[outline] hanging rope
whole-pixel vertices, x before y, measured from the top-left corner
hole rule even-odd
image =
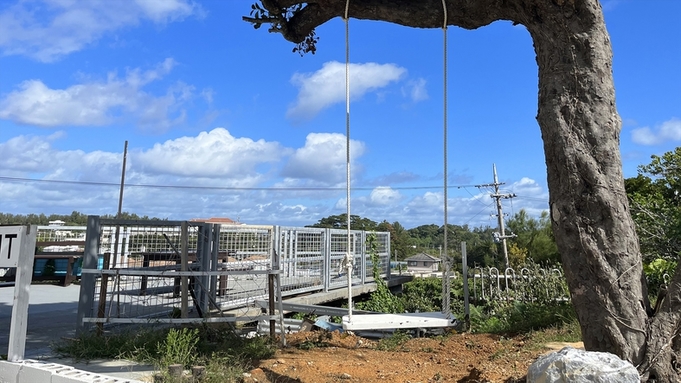
[[[344,14],[345,32],[345,84],[346,118],[346,199],[347,251],[344,262],[347,270],[348,286],[348,319],[352,323],[352,279],[353,263],[354,259],[353,254],[353,246],[351,232],[351,175],[350,136],[350,98],[349,75],[349,16],[349,4],[350,0],[347,0]]]
[[[442,312],[446,314],[450,314],[450,293],[451,289],[450,272],[450,263],[448,255],[448,162],[447,153],[448,139],[447,122],[448,118],[447,113],[447,31],[448,24],[447,19],[447,9],[446,0],[442,0],[444,17],[443,26],[443,76],[443,117],[444,165],[444,179],[443,183],[444,205],[444,236],[443,279]]]

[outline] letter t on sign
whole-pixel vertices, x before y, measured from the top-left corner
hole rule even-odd
[[[21,251],[21,247],[20,245],[24,239],[26,227],[24,226],[0,226],[0,267],[17,267],[18,261]]]

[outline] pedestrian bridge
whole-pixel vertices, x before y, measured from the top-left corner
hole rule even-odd
[[[54,241],[85,235],[85,246],[83,250],[81,290],[78,314],[79,328],[84,329],[95,323],[183,322],[193,317],[214,321],[239,321],[251,318],[257,301],[282,302],[307,296],[311,305],[347,298],[349,283],[354,296],[375,290],[374,271],[391,285],[401,284],[411,277],[389,277],[390,233],[334,229],[230,224],[226,225],[192,221],[136,221],[105,219],[90,215],[87,227],[76,229],[61,227],[57,230],[43,229],[38,236],[55,236]],[[347,253],[352,255],[353,265],[348,283],[347,271],[341,267]]]

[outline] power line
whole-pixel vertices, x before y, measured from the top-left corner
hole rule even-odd
[[[346,189],[343,187],[231,187],[209,186],[175,185],[143,184],[126,184],[126,187],[173,189],[208,190],[247,191],[341,191]],[[0,181],[19,182],[47,183],[56,184],[84,185],[97,186],[120,186],[116,183],[106,182],[84,181],[54,180],[13,177],[0,176]],[[443,186],[413,186],[409,187],[389,187],[394,190],[418,190],[439,189]],[[378,186],[374,187],[352,187],[356,190],[375,190]],[[476,185],[452,185],[447,188],[461,188],[472,187]]]

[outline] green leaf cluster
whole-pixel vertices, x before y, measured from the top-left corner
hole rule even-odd
[[[548,213],[547,211],[542,212],[540,218],[536,219],[529,216],[524,209],[517,213],[507,221],[506,226],[510,232],[517,236],[508,240],[510,246],[509,255],[512,267],[516,266],[523,263],[527,260],[542,263],[555,264],[560,262],[560,256],[554,238]]]
[[[630,204],[631,214],[636,226],[636,230],[639,238],[641,251],[646,264],[654,261],[659,258],[676,261],[681,254],[681,147],[677,147],[674,151],[665,152],[662,156],[653,155],[649,164],[639,166],[637,176],[625,180],[625,187]]]

